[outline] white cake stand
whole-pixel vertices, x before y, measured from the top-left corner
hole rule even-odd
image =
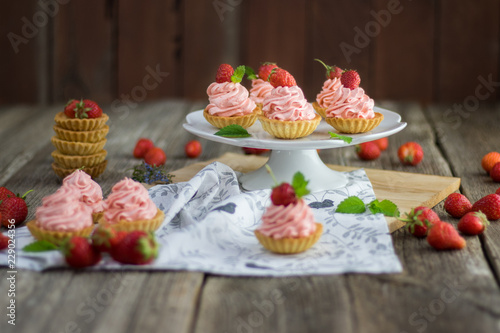
[[[350,144],[338,139],[331,139],[328,131],[337,132],[334,128],[322,121],[313,134],[304,138],[292,140],[285,140],[275,138],[263,130],[261,124],[257,121],[254,125],[247,129],[251,136],[247,138],[228,138],[214,135],[218,130],[206,121],[203,115],[203,110],[194,111],[186,116],[186,122],[182,126],[190,133],[212,141],[243,147],[271,149],[271,153],[267,163],[271,168],[279,182],[290,182],[294,174],[298,171],[302,172],[309,183],[308,188],[313,192],[342,187],[347,184],[347,179],[343,174],[327,167],[317,154],[317,149],[325,149],[346,147],[389,136],[399,132],[405,128],[407,124],[402,122],[399,114],[375,106],[374,111],[382,113],[384,118],[380,125],[370,132],[350,135],[353,139]],[[268,189],[274,186],[274,182],[264,166],[257,170],[242,175],[239,180],[243,188],[247,190]]]

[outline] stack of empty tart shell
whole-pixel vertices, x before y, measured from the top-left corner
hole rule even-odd
[[[53,128],[56,134],[51,140],[56,149],[51,155],[55,159],[52,168],[59,177],[63,178],[72,173],[78,169],[82,170],[93,178],[96,178],[104,172],[107,165],[107,151],[103,149],[107,141],[106,136],[109,131],[109,126],[105,124],[109,118],[104,112],[100,117],[94,118],[69,118],[64,112],[60,112],[55,117],[56,124]]]

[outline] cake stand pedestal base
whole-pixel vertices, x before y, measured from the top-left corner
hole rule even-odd
[[[299,171],[302,173],[309,182],[308,187],[311,192],[316,192],[343,187],[347,184],[347,178],[341,173],[328,168],[319,157],[316,149],[311,150],[272,150],[269,159],[267,163],[271,168],[279,183],[284,182],[291,182],[294,174]],[[240,176],[239,181],[244,190],[252,190],[269,189],[276,185],[264,166],[256,170]]]

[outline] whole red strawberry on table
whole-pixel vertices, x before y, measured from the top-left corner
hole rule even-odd
[[[11,191],[4,187],[0,187],[0,220],[2,225],[7,228],[12,225],[16,226],[24,222],[28,214],[28,207],[26,201],[25,202],[26,196],[33,190],[27,191],[23,196],[16,195]]]

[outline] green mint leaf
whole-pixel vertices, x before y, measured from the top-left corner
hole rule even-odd
[[[255,72],[251,67],[247,66],[245,66],[245,74],[247,75],[247,79],[252,80],[257,79],[258,77],[255,73]]]
[[[293,187],[297,197],[300,198],[305,195],[309,194],[310,192],[307,188],[309,181],[305,179],[304,175],[300,172],[296,172],[293,177],[291,186]]]
[[[42,252],[47,251],[58,250],[58,247],[52,243],[49,242],[44,240],[40,240],[42,241],[36,241],[25,246],[22,250],[26,252]]]
[[[367,210],[366,209],[364,202],[359,198],[355,196],[351,196],[343,200],[338,206],[336,210],[336,212],[340,213],[353,214],[363,213]]]
[[[389,200],[377,201],[379,200],[373,200],[372,202],[368,204],[369,210],[374,214],[381,213],[386,216],[393,217],[399,217],[400,213],[398,208],[396,204],[395,204]]]
[[[240,66],[238,66],[231,77],[231,81],[234,83],[238,83],[241,82],[244,76],[246,70],[246,66],[242,65]]]
[[[246,129],[245,130],[242,126],[235,124],[233,124],[222,128],[217,132],[213,135],[215,135],[232,138],[238,138],[249,137],[251,136]]]
[[[327,132],[330,134],[331,138],[336,138],[342,140],[347,143],[351,143],[352,141],[352,137],[345,136],[337,134],[338,133],[330,132],[331,131]]]

